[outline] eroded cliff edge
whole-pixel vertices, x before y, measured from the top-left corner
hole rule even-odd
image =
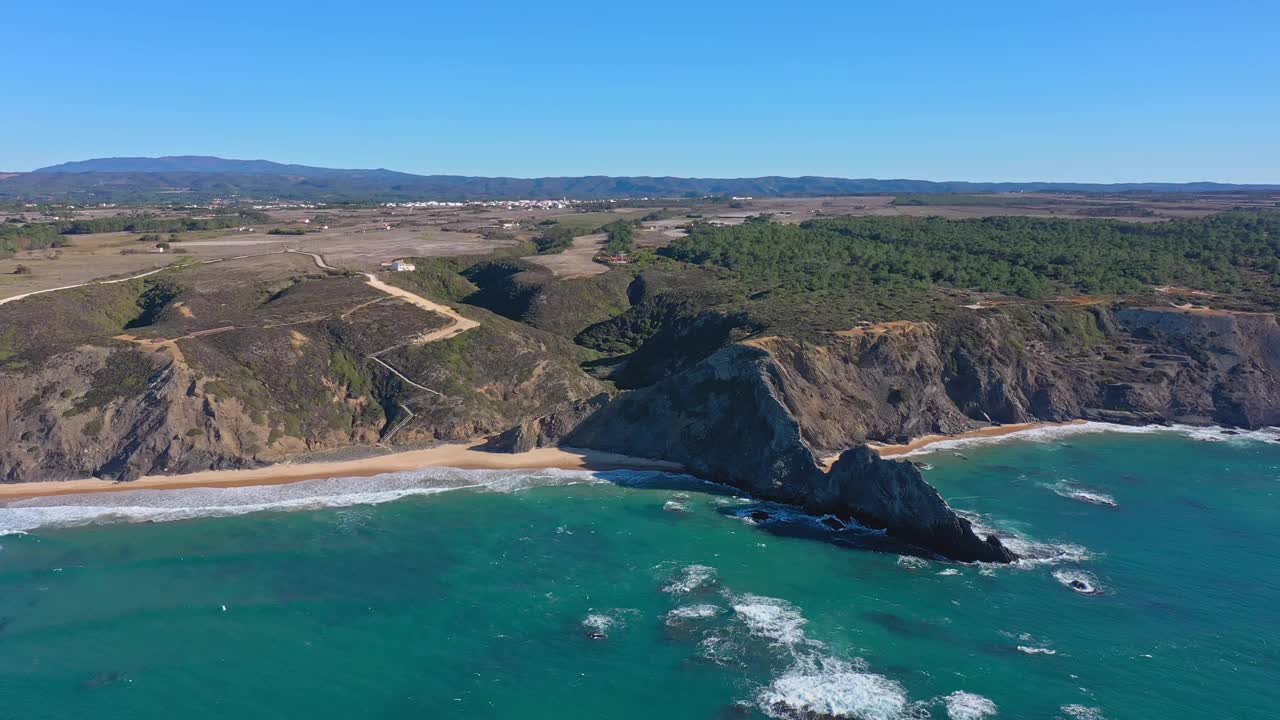
[[[644,389],[624,395],[591,416],[566,438],[568,444],[675,460],[699,475],[737,487],[757,497],[796,505],[816,514],[832,514],[888,531],[892,535],[957,560],[1007,562],[1014,556],[995,539],[980,540],[965,520],[956,515],[910,463],[882,460],[865,446],[845,452],[827,473],[803,436],[801,424],[787,406],[779,365],[762,348],[737,345],[721,350],[689,370]]]
[[[1044,302],[1001,299],[969,306],[934,297],[927,318],[832,327],[803,316],[779,323],[678,278],[648,272],[627,283],[594,280],[589,294],[567,280],[554,307],[566,312],[602,295],[614,309],[534,322],[524,306],[465,310],[482,324],[454,338],[418,346],[408,341],[443,321],[371,290],[356,277],[270,274],[256,278],[206,277],[199,268],[177,275],[56,293],[0,310],[0,480],[14,482],[94,476],[116,479],[295,460],[306,453],[492,436],[491,448],[513,452],[560,443],[682,462],[694,472],[757,495],[885,528],[899,538],[956,559],[1009,559],[1002,546],[978,538],[909,463],[886,462],[858,446],[1004,423],[1090,419],[1139,424],[1169,421],[1249,427],[1280,424],[1280,331],[1274,315],[1071,298]],[[387,369],[388,363],[416,380],[412,386]]]
[[[944,327],[916,322],[883,323],[802,339],[775,336],[751,339],[719,350],[688,369],[621,396],[591,416],[564,439],[567,444],[677,460],[702,475],[739,487],[757,496],[792,503],[816,512],[849,516],[908,541],[960,560],[1001,560],[1010,557],[997,541],[979,539],[909,462],[882,461],[861,445],[869,441],[896,441],[933,433],[955,433],[989,424],[1087,419],[1136,424],[1175,422],[1255,427],[1280,423],[1280,328],[1272,314],[1153,307],[1045,306],[1032,309],[977,310]],[[829,472],[820,469],[821,458],[841,453]]]

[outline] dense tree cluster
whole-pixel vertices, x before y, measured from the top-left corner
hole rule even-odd
[[[67,235],[113,232],[131,232],[147,234],[224,229],[252,223],[270,222],[270,217],[261,211],[245,210],[197,218],[185,216],[162,217],[149,213],[133,213],[95,219],[29,223],[17,223],[9,221],[0,224],[0,253],[11,253],[21,250],[37,250],[68,245]]]
[[[677,260],[727,268],[749,283],[805,290],[838,289],[869,285],[921,288],[937,285],[1034,297],[1057,292],[1128,293],[1168,284],[1225,292],[1242,288],[1249,277],[1268,279],[1274,285],[1280,268],[1280,213],[1234,212],[1199,219],[1150,224],[1111,220],[1066,220],[1020,217],[995,217],[972,220],[892,217],[848,217],[809,221],[800,225],[750,223],[731,228],[694,224],[688,237],[676,241],[662,253]]]
[[[576,235],[573,229],[564,225],[553,223],[544,228],[538,237],[534,240],[539,254],[548,254],[561,252],[571,246]]]
[[[269,216],[259,211],[247,210],[238,212],[198,218],[188,217],[162,217],[147,213],[125,214],[88,220],[75,220],[53,223],[53,227],[63,234],[85,234],[111,232],[164,233],[225,229],[251,223],[264,223],[270,220]]]
[[[601,232],[607,233],[607,238],[603,246],[604,252],[612,254],[630,253],[634,248],[634,226],[626,220],[619,220],[602,227]]]

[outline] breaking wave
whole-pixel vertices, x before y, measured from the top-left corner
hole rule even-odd
[[[950,720],[982,720],[996,715],[998,710],[996,704],[984,696],[961,691],[955,691],[943,699]]]
[[[1064,481],[1051,485],[1045,486],[1061,497],[1100,506],[1111,507],[1118,507],[1118,504],[1113,497],[1104,493],[1085,489],[1071,482]]]
[[[666,616],[666,624],[671,625],[686,621],[713,618],[719,615],[722,609],[717,606],[709,604],[694,605],[677,607],[668,612]]]
[[[1076,720],[1105,720],[1100,708],[1081,705],[1079,704],[1063,705],[1060,709],[1065,715]]]
[[[1057,654],[1056,650],[1048,648],[1020,645],[1016,646],[1016,650],[1023,653],[1034,655],[1038,654],[1049,655],[1055,655]]]
[[[1066,587],[1081,594],[1100,594],[1104,590],[1092,574],[1082,570],[1071,568],[1061,568],[1053,571],[1053,577]]]
[[[810,656],[800,660],[758,693],[757,700],[762,711],[774,718],[791,719],[816,717],[855,718],[862,720],[898,720],[906,717],[911,705],[903,685],[881,675],[868,672],[865,663],[824,656],[820,657]]]
[[[997,529],[988,524],[986,518],[975,513],[957,510],[956,512],[971,522],[973,531],[980,536],[995,535],[1010,550],[1018,555],[1019,559],[1013,563],[1014,567],[1025,569],[1036,566],[1083,562],[1093,557],[1088,549],[1080,545],[1069,543],[1042,542],[1028,537],[1015,530]]]
[[[632,486],[683,476],[652,471],[510,470],[467,470],[441,467],[364,477],[346,477],[241,487],[132,490],[43,497],[12,502],[0,508],[0,535],[23,533],[39,529],[117,523],[166,522],[201,518],[229,517],[265,511],[294,511],[381,504],[412,496],[424,496],[463,489],[487,492],[508,493],[537,487],[606,482]]]
[[[662,588],[663,592],[674,594],[687,594],[710,587],[716,583],[716,569],[703,565],[695,564],[683,568]]]
[[[894,457],[901,458],[982,445],[997,444],[1012,441],[1050,441],[1077,435],[1104,433],[1149,434],[1169,433],[1182,435],[1195,440],[1209,442],[1239,442],[1260,441],[1269,442],[1280,441],[1280,428],[1271,427],[1254,430],[1237,430],[1218,426],[1160,425],[1133,426],[1090,421],[1080,423],[1029,428],[995,436],[959,437],[938,441]]]

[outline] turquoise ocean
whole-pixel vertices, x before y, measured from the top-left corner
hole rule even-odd
[[[912,554],[872,531],[830,531],[817,521],[684,476],[649,472],[464,471],[446,469],[255,488],[141,491],[23,501],[0,509],[0,719],[297,718],[857,718],[1268,719],[1280,716],[1280,445],[1272,434],[1180,429],[1134,431],[1082,426],[980,443],[946,442],[912,458],[955,507],[1004,538],[1028,558],[1014,566],[960,565]]]

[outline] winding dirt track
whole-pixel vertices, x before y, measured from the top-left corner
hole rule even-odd
[[[453,308],[431,301],[405,289],[383,282],[371,273],[362,273],[366,279],[366,284],[388,295],[405,301],[425,310],[445,316],[452,321],[444,327],[421,334],[405,343],[397,344],[366,357],[380,365],[411,387],[441,397],[446,397],[443,393],[414,381],[378,356],[405,344],[419,345],[451,338],[472,328],[479,327],[480,323],[457,313]],[[310,256],[319,268],[327,270],[339,270],[328,264],[321,255],[290,248],[286,248],[285,252],[302,254]],[[384,440],[404,426],[413,415],[409,408],[402,406],[410,416],[396,425]]]
[[[167,270],[174,269],[180,266],[170,265],[137,274],[111,280],[94,280],[89,282],[33,291],[0,299],[0,306],[32,296],[57,291],[101,284],[115,284],[156,274]],[[273,254],[277,254],[279,250],[275,252],[261,253],[200,261],[198,264],[210,264],[232,260],[236,260]],[[329,267],[325,265],[321,267]]]
[[[410,303],[423,309],[445,316],[452,321],[449,325],[423,334],[412,340],[412,344],[422,344],[447,339],[480,325],[477,321],[464,317],[448,306],[436,303],[400,287],[394,286],[380,280],[372,273],[362,273],[366,279],[366,284],[382,292]],[[340,270],[327,263],[321,255],[290,248],[286,252],[309,255],[319,268],[329,270]]]

